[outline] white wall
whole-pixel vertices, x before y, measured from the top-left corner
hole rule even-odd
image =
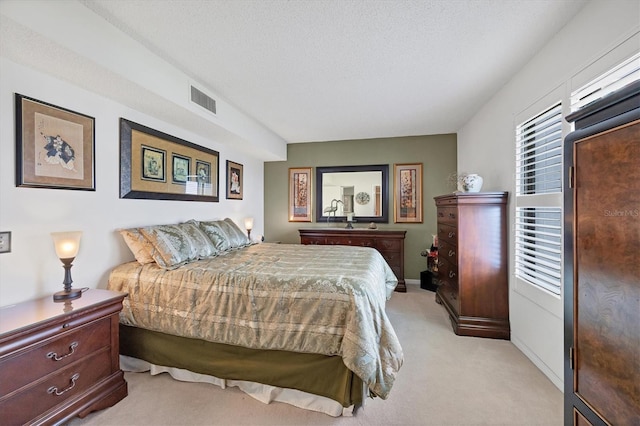
[[[553,91],[565,97],[575,88],[617,62],[618,53],[606,56],[603,60],[597,61],[623,42],[625,50],[640,50],[637,37],[630,39],[640,28],[640,5],[638,1],[593,0],[562,30],[518,73],[458,132],[458,172],[477,172],[484,177],[483,191],[510,191],[510,317],[513,343],[527,355],[549,378],[558,388],[563,389],[563,321],[561,301],[545,303],[544,299],[517,289],[513,275],[513,231],[515,155],[515,126],[520,115]]]
[[[264,189],[263,160],[251,157],[215,140],[208,139],[154,118],[60,80],[0,57],[0,206],[0,231],[12,231],[12,253],[0,254],[0,307],[62,290],[63,269],[55,254],[50,231],[83,230],[80,250],[72,270],[74,287],[104,288],[111,268],[122,262],[134,259],[116,231],[117,228],[151,224],[175,223],[193,218],[202,220],[230,217],[243,229],[243,217],[253,216],[255,220],[253,235],[263,234]],[[95,123],[96,192],[51,189],[15,187],[14,92],[94,117]],[[220,151],[220,203],[174,201],[119,199],[119,117],[125,118],[199,145]],[[225,200],[225,163],[227,159],[243,164],[245,184],[243,200]]]

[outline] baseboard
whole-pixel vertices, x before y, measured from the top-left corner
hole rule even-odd
[[[407,284],[416,285],[420,285],[420,280],[418,279],[405,279],[405,283]]]

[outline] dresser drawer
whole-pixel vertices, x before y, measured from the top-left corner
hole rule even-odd
[[[103,347],[108,346],[111,340],[110,336],[111,328],[110,318],[107,317],[80,327],[75,328],[43,341],[37,345],[28,346],[23,350],[8,354],[0,360],[0,395],[5,395],[19,388],[52,372],[57,371],[71,364]]]
[[[400,251],[403,247],[403,240],[395,239],[385,239],[376,241],[375,245],[376,249],[381,252],[390,251],[396,252]]]
[[[458,215],[457,208],[453,207],[437,207],[437,221],[440,223],[457,224]]]
[[[399,253],[395,252],[381,252],[381,254],[386,261],[390,267],[400,267],[401,263],[401,257]]]
[[[438,279],[441,286],[438,291],[449,303],[458,314],[460,312],[459,305],[459,293],[457,271],[457,267],[444,259],[439,259],[439,264]]]
[[[439,242],[438,257],[439,260],[445,260],[449,262],[453,265],[458,265],[457,247],[444,241],[441,242]]]
[[[439,223],[437,224],[438,236],[438,243],[444,242],[448,242],[451,244],[458,245],[458,232],[457,227],[450,224]]]
[[[302,237],[301,240],[301,244],[310,245],[323,245],[327,244],[326,239],[325,237]]]
[[[369,238],[349,237],[342,237],[328,243],[328,244],[345,245],[353,246],[370,247],[375,247],[375,240]]]
[[[394,266],[390,266],[391,269],[394,274],[399,281],[403,279],[402,272],[402,268],[398,265]]]
[[[5,424],[24,424],[40,414],[76,397],[109,376],[111,372],[111,365],[110,352],[108,348],[104,349],[49,375],[9,395],[3,396],[0,400],[0,416]]]

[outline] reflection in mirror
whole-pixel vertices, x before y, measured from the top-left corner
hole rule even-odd
[[[340,222],[350,219],[359,222],[388,222],[387,210],[388,202],[388,165],[373,165],[369,166],[354,166],[320,167],[316,168],[316,222],[326,221],[330,222],[335,221]]]

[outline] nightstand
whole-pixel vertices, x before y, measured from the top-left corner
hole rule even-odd
[[[3,424],[25,424],[58,423],[76,416],[84,417],[91,412],[112,406],[127,395],[127,384],[119,364],[119,314],[125,294],[106,290],[90,289],[83,293],[82,297],[64,302],[54,302],[52,296],[0,308],[0,417]]]

